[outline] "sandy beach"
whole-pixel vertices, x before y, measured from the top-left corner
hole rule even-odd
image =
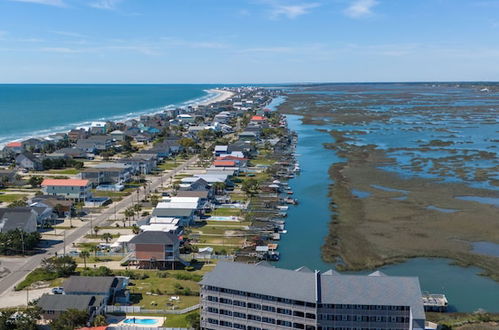
[[[206,101],[199,103],[199,105],[201,105],[205,106],[213,103],[220,102],[224,101],[230,98],[234,95],[234,93],[229,91],[217,89],[211,89],[206,91],[209,93],[219,93],[219,95]]]

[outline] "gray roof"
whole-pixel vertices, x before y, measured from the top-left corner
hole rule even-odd
[[[410,306],[414,319],[425,319],[418,277],[379,276],[341,275],[320,273],[321,302],[335,304],[385,305],[392,306]],[[273,296],[307,302],[316,302],[316,276],[314,272],[298,271],[289,270],[272,267],[263,267],[257,265],[220,261],[212,272],[206,274],[200,284]]]
[[[182,190],[178,190],[176,194],[177,197],[198,197],[204,199],[206,199],[208,196],[209,192],[205,190],[199,191],[194,191]]]
[[[176,235],[168,232],[158,231],[146,231],[139,234],[133,238],[128,242],[131,244],[163,244],[170,245],[175,244],[179,241]]]
[[[27,224],[31,218],[33,214],[31,208],[27,207],[17,207],[15,208],[0,208],[0,222],[3,222],[3,226],[0,228],[2,232],[7,232],[18,228],[25,229]]]
[[[101,303],[104,297],[100,296],[88,295],[56,295],[44,294],[37,303],[38,306],[42,308],[42,310],[65,311],[69,309],[76,309],[82,311],[86,311],[89,307],[94,306],[99,306]]]
[[[190,209],[186,209],[168,208],[165,209],[155,208],[152,214],[153,216],[162,217],[189,217],[193,214],[194,210]]]
[[[111,276],[72,276],[65,280],[63,285],[65,293],[78,292],[86,292],[94,294],[100,294],[107,295],[112,287],[115,287],[118,281],[115,277]]]

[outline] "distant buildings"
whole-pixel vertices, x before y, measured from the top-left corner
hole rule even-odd
[[[274,329],[340,330],[347,329],[404,329],[413,330],[425,328],[425,317],[419,282],[416,277],[393,277],[377,272],[368,276],[352,275],[341,275],[332,270],[325,272],[312,271],[305,267],[300,268],[295,271],[275,268],[266,263],[250,264],[219,262],[213,271],[205,275],[201,283],[201,302],[202,306],[201,325],[202,329],[220,329],[227,328],[253,330]]]

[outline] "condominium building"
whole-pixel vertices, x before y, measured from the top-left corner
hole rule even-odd
[[[267,263],[251,264],[219,262],[212,272],[205,275],[201,283],[201,300],[202,304],[201,325],[202,329],[238,329],[253,330],[276,329],[339,330],[355,329],[360,330],[395,329],[425,329],[425,317],[419,282],[417,277],[403,277],[387,276],[380,272],[376,272],[368,276],[354,275],[342,275],[332,270],[324,272],[312,271],[305,267],[294,270],[288,270],[276,268]]]
[[[45,179],[41,184],[44,194],[48,195],[59,196],[79,202],[83,202],[90,198],[91,198],[91,185],[89,180],[72,179]]]

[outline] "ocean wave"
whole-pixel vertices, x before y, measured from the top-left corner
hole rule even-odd
[[[124,121],[138,118],[142,115],[150,115],[160,113],[166,110],[178,108],[185,108],[191,106],[195,106],[199,104],[204,103],[217,98],[222,93],[212,90],[202,90],[207,94],[200,97],[175,104],[170,104],[158,107],[145,109],[130,113],[104,117],[95,118],[93,119],[80,122],[76,122],[55,126],[50,128],[27,132],[16,133],[15,135],[11,134],[2,136],[0,134],[0,148],[3,148],[8,142],[25,140],[31,138],[41,138],[46,137],[52,134],[61,133],[65,133],[72,129],[81,127],[86,128],[90,127],[92,122],[99,121]]]

